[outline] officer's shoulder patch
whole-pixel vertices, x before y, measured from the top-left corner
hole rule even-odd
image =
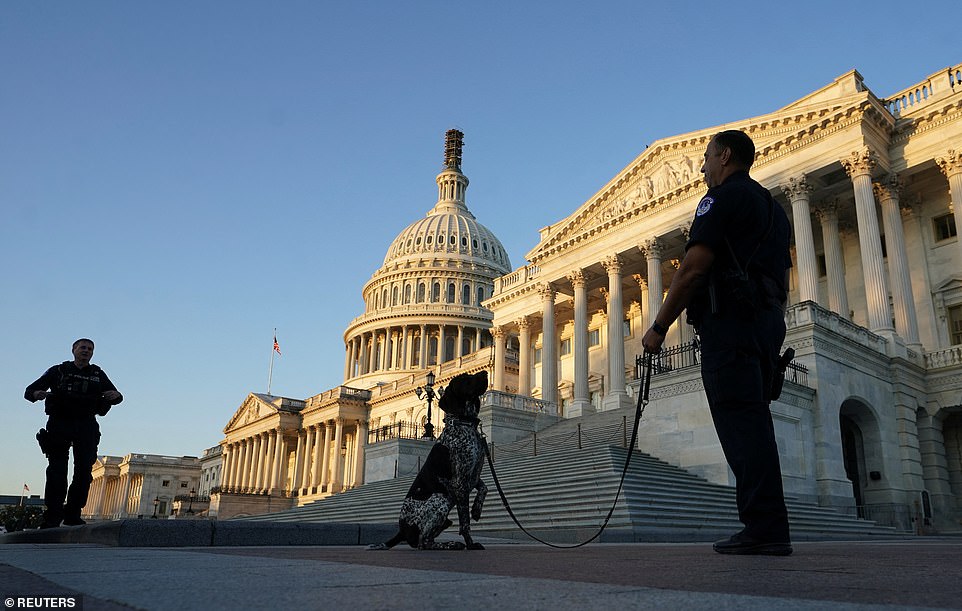
[[[712,205],[715,201],[713,197],[709,196],[704,196],[700,201],[696,209],[696,216],[701,216],[705,214],[710,210]]]

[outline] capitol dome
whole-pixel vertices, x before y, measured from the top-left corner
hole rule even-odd
[[[472,353],[490,345],[491,312],[481,303],[492,296],[494,279],[511,272],[509,257],[499,239],[476,219],[464,202],[469,179],[461,172],[462,132],[450,129],[445,136],[445,165],[437,178],[438,200],[425,216],[402,230],[389,246],[383,264],[363,287],[365,312],[350,323],[345,333],[346,353],[345,382],[355,387],[371,386],[416,370],[423,370]]]

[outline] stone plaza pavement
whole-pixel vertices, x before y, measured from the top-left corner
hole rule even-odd
[[[720,556],[706,543],[600,543],[574,549],[554,549],[538,544],[487,540],[485,551],[427,552],[401,547],[379,553],[359,545],[128,547],[93,543],[27,542],[0,545],[0,594],[7,608],[26,608],[28,598],[82,596],[82,609],[335,609],[549,609],[556,611],[575,609],[808,609],[962,608],[962,537],[921,537],[884,540],[800,542],[791,557]]]

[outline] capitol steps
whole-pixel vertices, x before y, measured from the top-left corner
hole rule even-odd
[[[627,451],[614,445],[594,445],[580,449],[539,452],[538,456],[501,454],[495,457],[495,469],[515,515],[527,530],[551,541],[566,542],[585,539],[600,528],[616,494]],[[602,541],[707,541],[741,529],[735,509],[734,489],[713,483],[638,451],[634,452],[628,474]],[[367,484],[298,508],[244,519],[296,522],[396,523],[402,499],[413,481],[413,476]],[[787,499],[793,536],[797,540],[894,535],[896,530],[793,499]],[[514,524],[502,504],[486,464],[481,476],[489,491],[481,521],[471,526],[476,534],[507,538],[527,538]],[[449,517],[457,524],[456,513]]]

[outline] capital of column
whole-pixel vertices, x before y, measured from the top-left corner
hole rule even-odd
[[[891,173],[879,181],[873,182],[873,191],[874,195],[879,202],[898,198],[901,192],[903,186],[903,182],[897,173]]]
[[[648,282],[646,278],[639,274],[634,274],[630,277],[638,284],[642,291],[647,290],[648,286]]]
[[[491,335],[497,340],[503,339],[505,335],[505,329],[501,326],[492,326],[490,330]]]
[[[521,316],[516,320],[516,324],[519,329],[525,329],[530,328],[531,322],[528,316]]]
[[[856,151],[853,151],[849,156],[839,160],[849,177],[854,179],[857,176],[870,174],[877,164],[878,160],[877,155],[868,147],[866,146]]]
[[[807,199],[813,190],[812,186],[808,182],[807,178],[804,174],[796,177],[789,178],[787,184],[782,187],[782,189],[788,197],[791,202],[793,203],[801,199]]]
[[[617,255],[612,255],[605,258],[602,262],[603,265],[609,275],[620,273],[622,265],[622,259]]]
[[[944,175],[948,178],[956,174],[962,173],[962,151],[957,151],[953,149],[949,149],[947,153],[944,157],[937,158],[936,162]]]
[[[820,222],[825,222],[833,218],[837,220],[838,217],[839,203],[837,199],[833,199],[820,202],[812,206],[812,210]]]
[[[638,247],[648,259],[660,259],[664,249],[664,243],[658,238],[651,238]]]
[[[682,234],[687,242],[690,238],[691,226],[691,222],[688,222],[678,227],[678,229]]]
[[[586,282],[586,275],[583,270],[577,269],[579,270],[573,270],[567,274],[567,278],[572,284],[575,288],[579,288],[584,286]]]
[[[538,292],[541,297],[543,301],[553,300],[556,293],[554,289],[550,283],[542,283],[538,288]]]

